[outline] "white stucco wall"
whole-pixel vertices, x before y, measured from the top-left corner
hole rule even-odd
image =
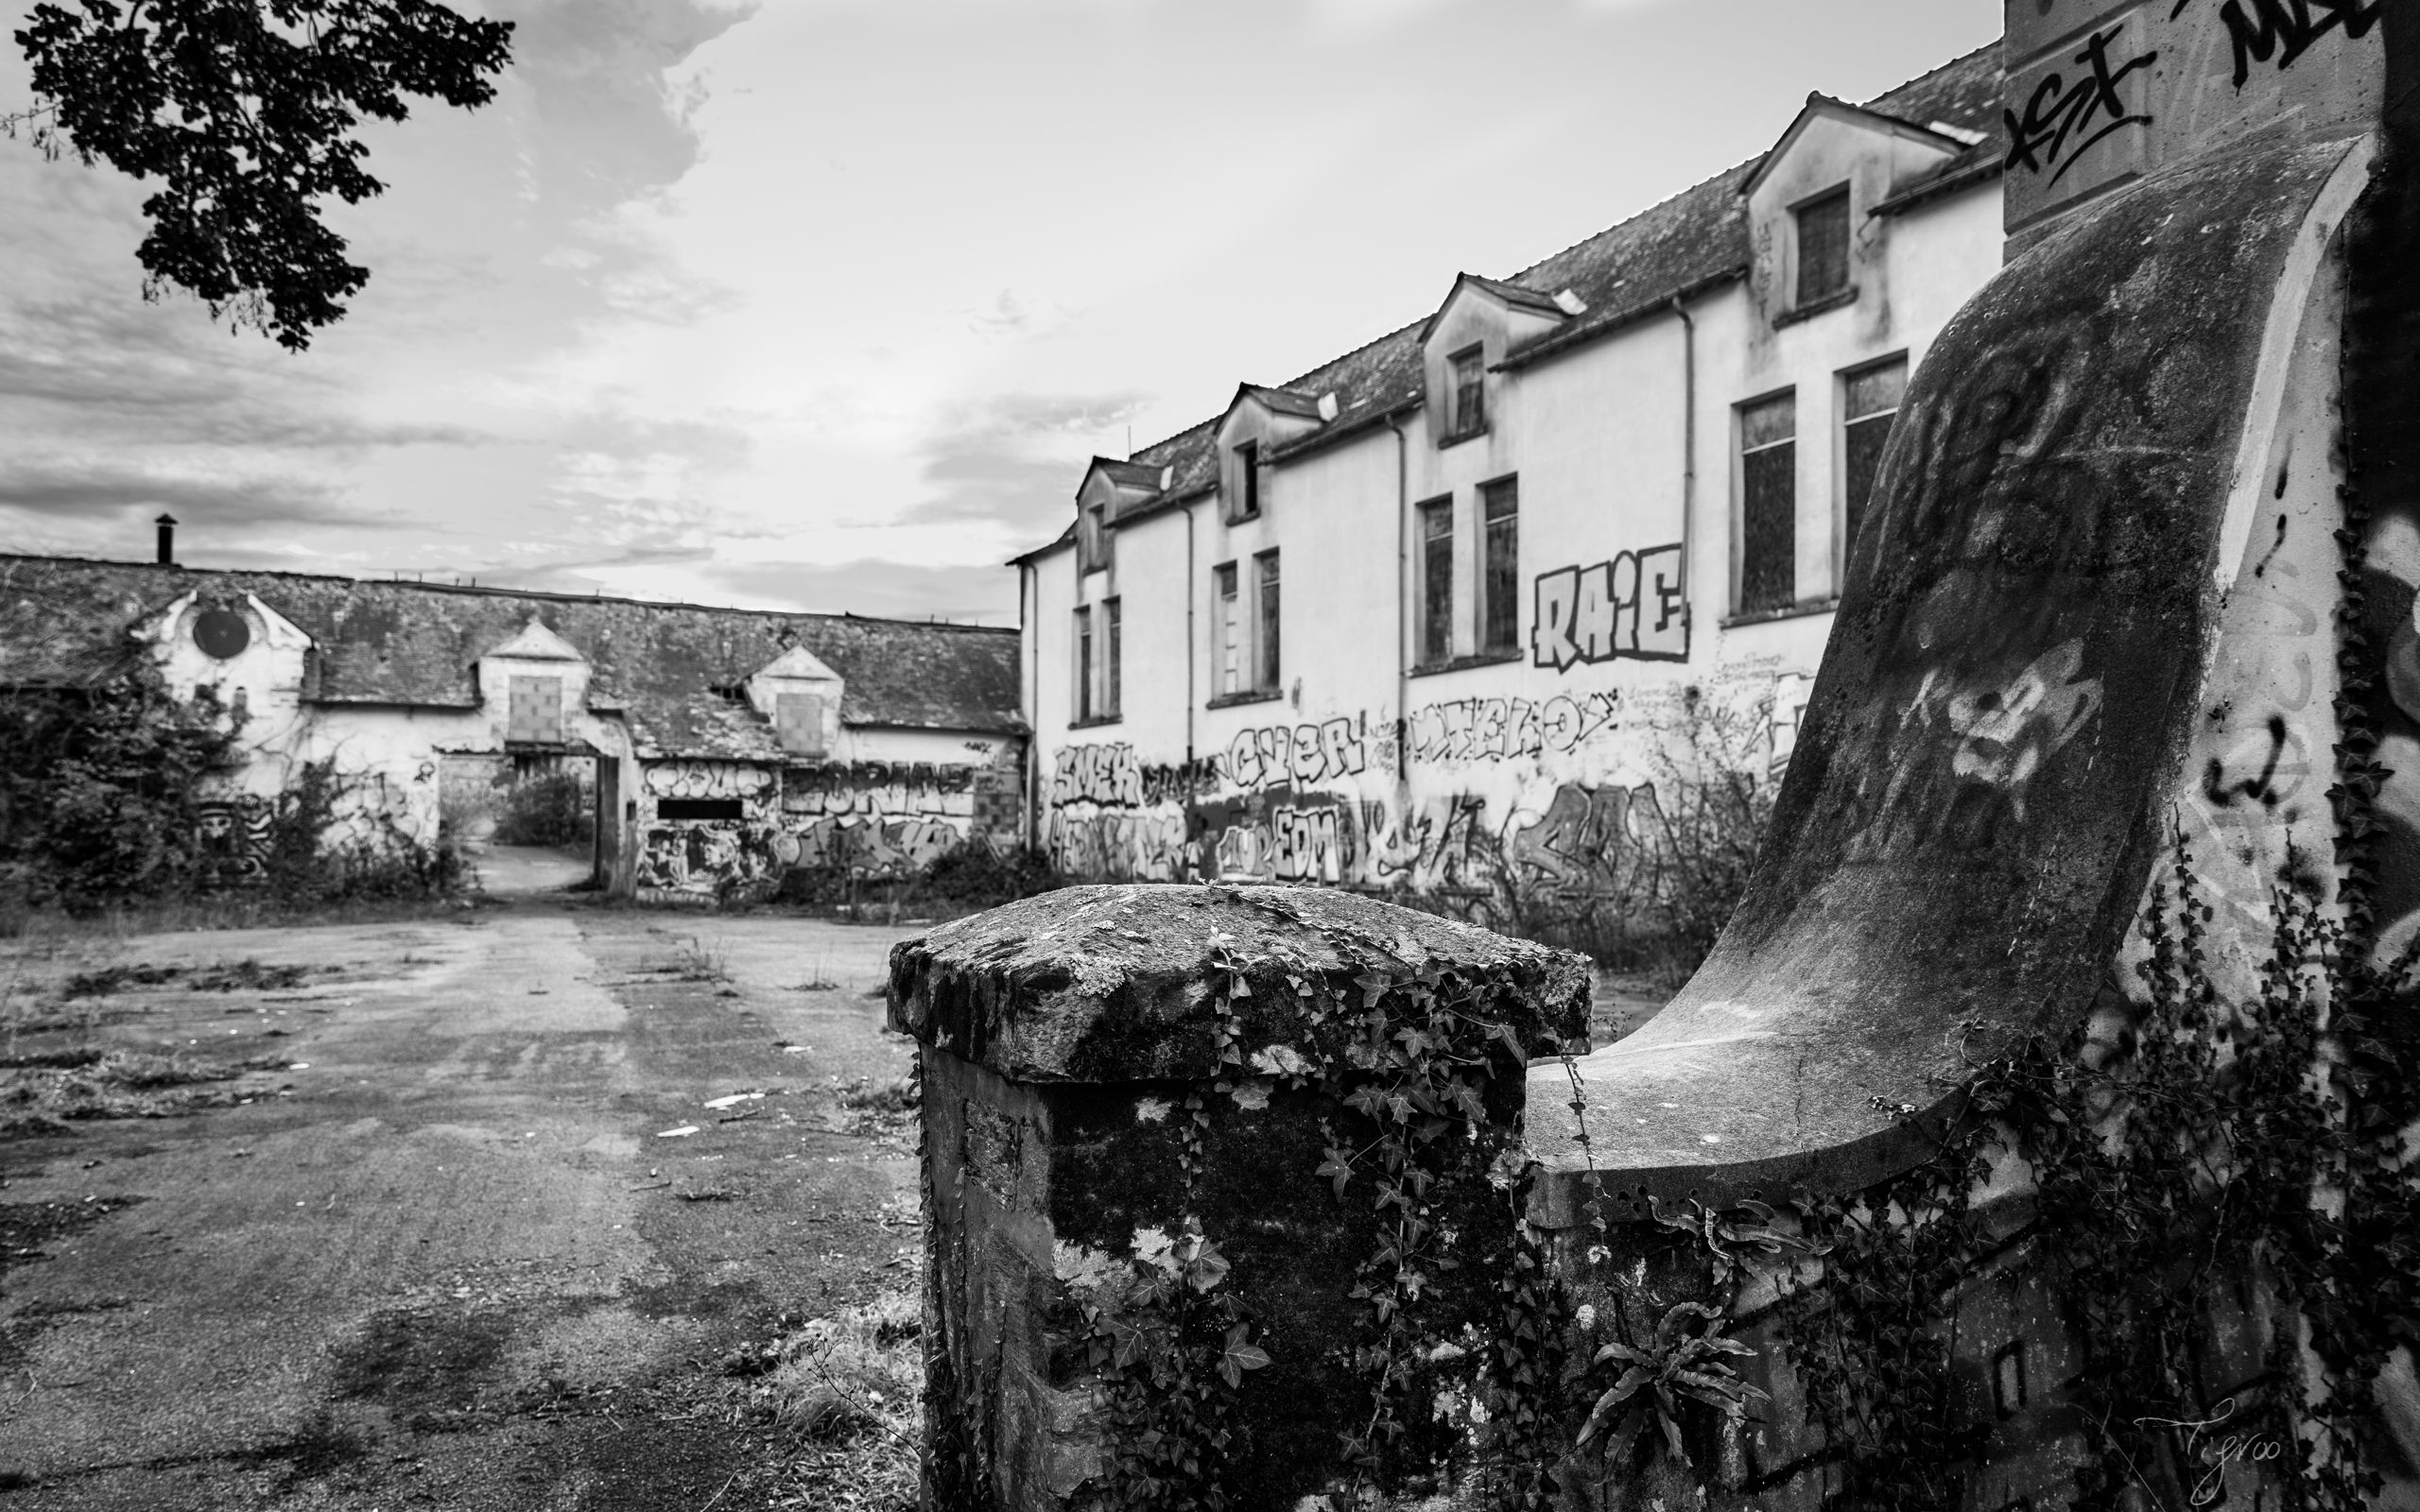
[[[1620,887],[1685,727],[1714,724],[1734,756],[1760,768],[1788,754],[1829,631],[1841,562],[1839,400],[1842,373],[1905,352],[1912,369],[1949,315],[1998,267],[1998,198],[1991,180],[1863,226],[1857,237],[1858,301],[1776,328],[1751,284],[1728,284],[1695,299],[1695,452],[1685,447],[1684,323],[1664,313],[1533,365],[1490,374],[1487,432],[1440,447],[1428,431],[1436,404],[1405,417],[1401,482],[1395,436],[1382,426],[1265,470],[1260,518],[1229,524],[1216,497],[1113,528],[1113,565],[1078,582],[1072,549],[1035,558],[1029,632],[1038,838],[1073,875],[1165,879],[1218,875],[1428,888],[1478,888],[1487,868],[1550,890]],[[1786,387],[1798,392],[1799,613],[1736,617],[1737,405]],[[1567,570],[1636,563],[1674,578],[1685,538],[1686,659],[1654,660],[1683,644],[1668,628],[1567,655],[1567,637],[1537,633],[1540,607],[1573,615]],[[1284,664],[1275,697],[1219,698],[1214,568],[1236,562],[1250,622],[1254,554],[1281,551]],[[1518,653],[1478,658],[1480,485],[1509,476],[1519,483]],[[1072,609],[1115,595],[1123,601],[1123,705],[1116,722],[1072,729]],[[1419,504],[1454,501],[1454,662],[1418,671]],[[1825,121],[1799,135],[1796,178],[1861,174],[1860,217],[1908,169],[1860,162],[1860,136]],[[1431,347],[1465,348],[1506,312],[1465,292],[1441,317]]]

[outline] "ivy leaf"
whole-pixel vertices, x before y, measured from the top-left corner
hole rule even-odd
[[[1341,1201],[1352,1171],[1349,1153],[1333,1146],[1324,1149],[1325,1160],[1317,1169],[1317,1176],[1332,1179],[1336,1197]]]
[[[1237,1324],[1228,1330],[1218,1369],[1231,1387],[1240,1387],[1242,1372],[1262,1368],[1270,1364],[1270,1357],[1266,1351],[1246,1342],[1247,1325]]]

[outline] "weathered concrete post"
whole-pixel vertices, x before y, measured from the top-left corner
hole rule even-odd
[[[1347,1084],[1423,1095],[1402,1069],[1362,1064],[1370,1046],[1394,1039],[1392,1003],[1448,1004],[1483,1050],[1502,1057],[1453,1141],[1511,1148],[1527,1057],[1585,1046],[1589,977],[1580,957],[1348,894],[1309,888],[1145,885],[1069,888],[949,925],[893,950],[891,1022],[918,1039],[928,1226],[926,1507],[1062,1508],[1116,1475],[1137,1409],[1099,1369],[1113,1336],[1130,1374],[1152,1339],[1213,1338],[1211,1366],[1190,1377],[1235,1458],[1223,1468],[1238,1506],[1287,1507],[1339,1480],[1340,1436],[1373,1412],[1367,1361],[1371,1246],[1374,1180],[1323,1170],[1352,1116],[1338,1102]],[[1418,1303],[1444,1334],[1496,1305],[1477,1236],[1509,1223],[1510,1203],[1483,1180],[1430,1193],[1434,1231],[1474,1263],[1446,1258]]]

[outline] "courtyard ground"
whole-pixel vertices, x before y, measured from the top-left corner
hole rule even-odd
[[[527,897],[445,921],[0,940],[0,1510],[107,1508],[710,1508],[878,1504],[819,1486],[813,1464],[832,1456],[764,1412],[777,1354],[834,1316],[908,1317],[917,1244],[912,1127],[900,1103],[908,1043],[880,1028],[885,955],[914,929],[640,911]]]

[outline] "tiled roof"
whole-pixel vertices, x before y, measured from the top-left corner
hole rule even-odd
[[[841,717],[845,724],[1009,732],[1022,730],[1017,632],[992,628],[276,573],[222,572],[66,558],[0,556],[0,685],[89,681],[140,620],[189,592],[252,594],[311,636],[317,648],[314,697],[324,702],[471,707],[478,702],[472,663],[516,636],[533,616],[586,658],[595,669],[591,706],[624,710],[645,755],[770,755],[776,750],[766,721],[713,691],[743,680],[793,645],[803,645],[844,679]]]
[[[1737,165],[1507,280],[1478,280],[1499,293],[1552,309],[1554,294],[1567,288],[1583,302],[1585,312],[1508,356],[1506,365],[1516,367],[1603,335],[1668,304],[1672,298],[1745,275],[1750,254],[1741,188],[1760,159]],[[1890,208],[1910,204],[1932,191],[1976,181],[2004,155],[1999,43],[1996,42],[1868,101],[1865,108],[1929,128],[1944,126],[1984,134],[1983,140],[1948,160],[1921,184],[1908,186]],[[1340,413],[1320,429],[1272,451],[1278,458],[1305,452],[1422,402],[1420,342],[1426,317],[1278,387],[1298,394],[1337,394]],[[1124,510],[1120,524],[1147,517],[1215,489],[1218,473],[1213,419],[1135,452],[1134,462],[1174,470],[1159,498]],[[1071,534],[1014,559],[1025,562],[1070,541]]]
[[[1319,391],[1304,392],[1247,384],[1242,387],[1241,393],[1250,395],[1274,413],[1317,419],[1320,415]]]

